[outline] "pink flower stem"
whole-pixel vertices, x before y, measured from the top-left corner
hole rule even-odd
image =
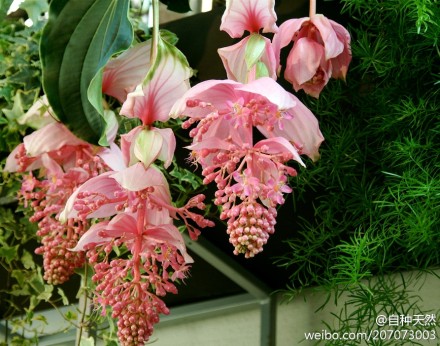
[[[316,13],[316,0],[310,0],[309,7],[309,17],[312,18]]]

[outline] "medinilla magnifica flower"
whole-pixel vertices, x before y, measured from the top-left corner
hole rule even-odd
[[[274,35],[273,46],[277,60],[278,71],[281,67],[279,59],[281,49],[293,41],[294,45],[287,58],[286,67],[284,73],[284,78],[291,83],[296,91],[302,89],[308,94],[314,97],[318,98],[320,93],[331,77],[338,79],[345,79],[349,64],[351,60],[350,37],[348,32],[344,27],[320,14],[315,14],[310,17],[289,20],[280,25],[278,32]]]

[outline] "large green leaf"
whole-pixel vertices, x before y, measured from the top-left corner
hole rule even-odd
[[[133,33],[128,17],[129,0],[53,0],[50,5],[48,22],[43,31],[40,48],[43,71],[43,86],[49,102],[58,118],[74,133],[79,137],[96,145],[105,132],[105,121],[103,117],[101,85],[102,77],[102,70],[106,63],[113,54],[127,48],[132,41]]]

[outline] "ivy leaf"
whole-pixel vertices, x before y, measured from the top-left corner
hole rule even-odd
[[[7,263],[10,264],[10,263],[18,258],[18,251],[19,245],[12,246],[4,245],[0,248],[0,258],[4,258]]]
[[[59,287],[58,286],[57,291],[58,295],[61,297],[63,305],[65,306],[69,305],[69,301],[63,290]]]
[[[133,37],[133,31],[128,18],[128,11],[129,1],[125,0],[52,0],[49,11],[49,19],[43,31],[40,45],[43,76],[43,87],[54,112],[63,123],[77,136],[93,144],[98,144],[100,137],[105,138],[105,130],[106,124],[103,117],[101,85],[102,81],[102,69],[113,54],[129,47]]]
[[[37,299],[46,301],[47,303],[52,296],[52,294],[54,286],[46,284],[44,286],[44,291],[40,292],[40,293],[37,297]]]
[[[23,254],[21,258],[21,261],[25,269],[33,269],[35,268],[35,264],[34,260],[32,256],[28,251],[24,250],[23,249]]]
[[[180,13],[185,13],[191,11],[190,5],[189,4],[189,0],[161,0],[159,1],[166,5],[168,10]]]
[[[180,183],[184,182],[190,184],[192,189],[195,190],[200,187],[203,183],[199,176],[186,169],[179,167],[175,165],[173,170],[170,173],[170,175],[177,179]],[[181,191],[185,191],[185,187],[184,189],[183,186]]]

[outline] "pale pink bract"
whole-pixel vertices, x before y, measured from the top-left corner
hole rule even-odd
[[[231,37],[236,38],[242,37],[245,30],[251,33],[258,33],[261,28],[264,33],[277,31],[276,21],[277,17],[274,10],[275,0],[229,0],[226,5],[226,9],[223,15],[220,30],[226,31]]]
[[[318,99],[320,93],[331,77],[339,79],[345,79],[349,64],[351,60],[350,36],[347,30],[339,24],[331,20],[320,14],[316,14],[309,18],[292,19],[287,21],[280,25],[278,32],[274,36],[273,45],[277,59],[278,72],[281,70],[280,55],[281,49],[293,41],[294,45],[287,58],[286,67],[284,74],[284,78],[291,83],[296,91],[303,89],[308,94]]]

